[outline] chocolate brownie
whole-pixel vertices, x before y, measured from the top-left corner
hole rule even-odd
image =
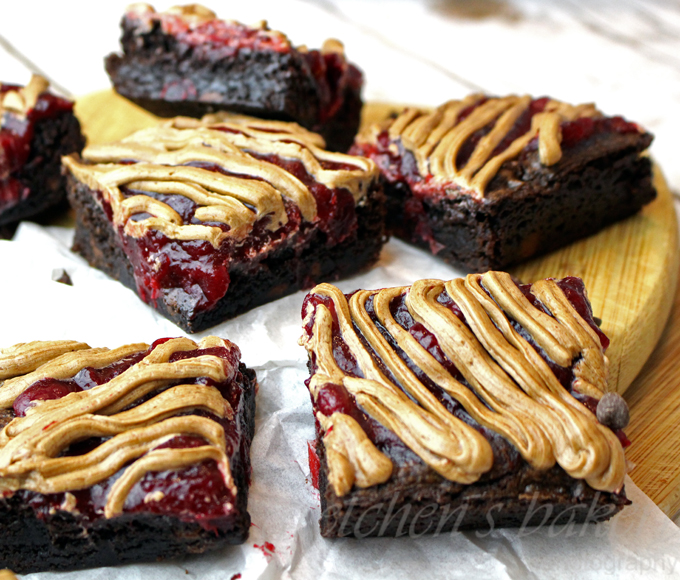
[[[20,220],[33,217],[65,201],[66,195],[65,179],[60,172],[62,155],[81,151],[85,142],[80,130],[79,122],[73,114],[73,103],[48,92],[48,81],[36,74],[25,87],[0,83],[0,231],[9,234],[12,227]]]
[[[351,152],[369,157],[378,163],[386,183],[385,190],[388,202],[388,229],[399,237],[427,249],[448,262],[474,272],[501,268],[552,250],[589,235],[638,211],[655,197],[649,158],[643,154],[653,137],[638,126],[619,117],[605,117],[591,104],[574,106],[546,98],[517,97],[493,98],[474,94],[460,101],[449,101],[431,113],[410,108],[359,136]]]
[[[607,392],[607,337],[596,327],[581,279],[542,280],[529,285],[516,284],[507,273],[489,272],[449,281],[421,280],[410,286],[345,294],[327,283],[313,289],[303,303],[303,344],[308,351],[311,378],[307,381],[316,419],[317,440],[309,464],[318,481],[321,500],[321,534],[327,537],[416,535],[474,528],[513,527],[604,521],[629,504],[624,492],[626,403],[619,395]]]
[[[0,351],[0,566],[22,573],[51,570],[67,570],[175,558],[246,541],[250,525],[247,502],[250,467],[249,451],[254,429],[256,374],[241,363],[239,348],[219,337],[208,337],[197,343],[185,338],[161,339],[151,344],[132,344],[110,350],[72,341],[22,343]]]
[[[323,139],[294,124],[221,113],[202,119],[177,118],[155,128],[140,131],[118,143],[85,148],[82,159],[75,155],[63,159],[69,173],[69,198],[77,213],[74,249],[99,268],[135,290],[141,298],[188,332],[197,332],[247,310],[323,280],[336,279],[356,272],[377,261],[384,239],[384,198],[374,162],[365,159],[322,150]]]
[[[350,146],[359,126],[362,105],[361,92],[363,77],[360,70],[346,60],[342,44],[335,40],[328,40],[321,50],[309,50],[304,47],[295,47],[283,33],[269,29],[265,21],[255,28],[237,22],[219,20],[213,12],[199,5],[178,6],[159,13],[147,4],[135,4],[129,8],[122,21],[121,54],[111,54],[106,59],[106,69],[118,93],[160,116],[190,115],[198,117],[206,113],[227,110],[268,118],[295,121],[323,136],[329,150],[344,151]]]

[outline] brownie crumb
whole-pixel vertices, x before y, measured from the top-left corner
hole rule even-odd
[[[52,270],[52,280],[66,285],[72,286],[73,284],[71,279],[67,271],[62,268],[57,268]]]

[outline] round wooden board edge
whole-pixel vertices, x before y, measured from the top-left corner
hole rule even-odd
[[[579,276],[584,279],[595,315],[603,319],[603,329],[611,340],[608,356],[610,363],[610,389],[623,393],[628,388],[655,347],[668,318],[677,286],[679,261],[677,220],[671,194],[659,168],[655,166],[654,182],[659,196],[638,214],[611,226],[599,233],[552,253],[521,265],[510,270],[521,279],[531,281],[547,277]],[[125,137],[134,130],[152,126],[158,122],[158,118],[116,94],[111,88],[83,96],[76,101],[75,110],[90,144],[109,142]],[[365,104],[362,114],[362,130],[393,113],[401,111],[405,106],[394,103],[370,102]]]

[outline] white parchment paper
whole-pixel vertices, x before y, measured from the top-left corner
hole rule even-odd
[[[260,387],[257,399],[256,433],[252,449],[253,481],[248,502],[253,524],[247,544],[172,563],[134,565],[61,574],[44,573],[25,576],[34,580],[53,578],[108,580],[222,579],[291,578],[302,579],[465,578],[680,578],[680,530],[628,478],[625,489],[633,504],[606,524],[452,533],[436,536],[326,540],[318,533],[319,495],[310,482],[306,443],[314,437],[313,418],[309,396],[302,382],[307,378],[306,353],[297,343],[300,332],[300,308],[305,294],[301,292],[245,314],[199,335],[217,334],[238,343],[246,363],[257,371]],[[24,341],[68,338],[86,341],[93,346],[110,346],[185,334],[144,304],[131,291],[92,268],[69,251],[72,230],[41,227],[26,223],[21,226],[13,242],[0,242],[0,260],[2,264],[0,342],[1,347]],[[378,268],[338,284],[344,291],[407,284],[424,277],[449,278],[461,273],[416,249],[394,240],[385,247]],[[74,283],[71,287],[50,280],[54,268],[65,268]]]

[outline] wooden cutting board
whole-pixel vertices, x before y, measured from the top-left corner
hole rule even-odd
[[[640,213],[593,236],[513,269],[513,273],[523,280],[530,281],[546,277],[578,276],[584,279],[595,315],[603,320],[602,328],[612,341],[607,355],[610,361],[610,385],[623,394],[634,380],[654,349],[663,331],[674,301],[680,303],[680,294],[676,297],[679,263],[677,222],[671,194],[659,169],[655,167],[655,183],[659,196]],[[680,342],[680,305],[678,305],[661,344],[627,395],[631,406],[631,424],[627,432],[633,443],[628,455],[637,466],[631,475],[638,485],[670,516],[680,510],[680,428],[680,386]],[[75,109],[90,144],[103,143],[119,139],[138,129],[155,125],[157,118],[115,94],[111,89],[79,98]],[[401,108],[379,103],[369,103],[364,109],[363,126],[367,125]]]

